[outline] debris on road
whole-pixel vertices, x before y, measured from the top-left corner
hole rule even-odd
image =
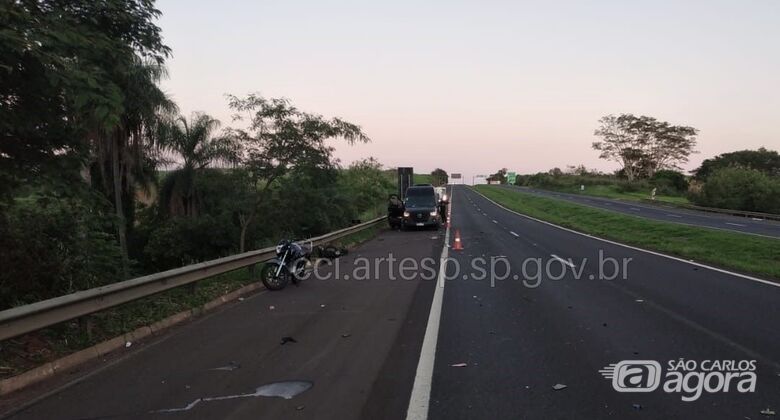
[[[349,333],[345,333],[341,334],[342,339],[343,338],[347,338],[351,336],[351,334]]]
[[[216,371],[232,371],[240,368],[240,364],[236,363],[235,361],[231,361],[227,365],[211,369],[209,370]]]
[[[125,343],[125,347],[128,348],[132,346],[132,342],[128,341]]]
[[[632,404],[632,408],[635,410],[641,410],[643,408],[642,405],[638,404]]]
[[[275,310],[275,306],[274,305],[270,305],[269,308],[269,310]]]
[[[637,299],[636,298],[635,302],[641,303],[645,301],[642,299]]]
[[[246,299],[244,297],[240,297],[239,296],[238,301],[243,301]]]
[[[773,410],[769,408],[767,408],[763,410],[759,413],[765,416],[772,416],[776,415],[776,412]]]
[[[562,390],[567,388],[568,386],[564,384],[560,384],[560,383],[558,384],[554,384],[552,388],[557,391]]]
[[[466,363],[455,363],[457,364],[452,364],[451,367],[466,367],[469,365]]]
[[[325,304],[321,304],[320,306],[321,308],[325,308],[327,306]]]
[[[296,341],[293,337],[287,336],[285,336],[281,338],[281,345],[284,345],[289,342],[290,343],[297,343],[297,339]]]
[[[313,386],[313,383],[308,381],[285,381],[281,382],[278,382],[267,384],[257,388],[254,394],[247,394],[253,396],[280,397],[286,399],[290,399],[309,389]]]

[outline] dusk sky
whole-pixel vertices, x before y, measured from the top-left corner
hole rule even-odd
[[[606,114],[627,112],[652,116],[677,124],[692,125],[700,130],[698,152],[684,168],[694,169],[703,159],[724,152],[757,147],[780,148],[780,1],[625,1],[479,1],[463,2],[269,1],[160,0],[157,4],[163,15],[159,22],[167,45],[174,51],[168,65],[170,76],[162,86],[176,100],[185,116],[194,111],[208,112],[228,126],[231,122],[224,95],[257,92],[268,97],[286,97],[302,110],[342,117],[361,126],[374,142],[364,145],[334,144],[343,164],[372,155],[387,166],[413,166],[419,174],[437,168],[463,173],[469,182],[473,174],[489,174],[501,167],[526,173],[579,164],[604,170],[616,170],[616,163],[602,161],[591,147],[598,119]]]

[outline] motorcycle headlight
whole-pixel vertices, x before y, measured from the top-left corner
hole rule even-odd
[[[404,211],[403,216],[408,218],[409,216],[410,218],[410,213],[408,211]]]

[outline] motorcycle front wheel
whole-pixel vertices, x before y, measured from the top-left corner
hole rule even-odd
[[[290,279],[290,274],[286,267],[282,266],[280,271],[279,269],[280,265],[276,263],[269,263],[265,264],[261,273],[261,280],[263,284],[268,290],[275,291],[283,289],[286,287]]]

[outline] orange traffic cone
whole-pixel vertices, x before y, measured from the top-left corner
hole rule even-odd
[[[460,233],[459,230],[456,230],[454,242],[452,249],[455,250],[463,250]]]

